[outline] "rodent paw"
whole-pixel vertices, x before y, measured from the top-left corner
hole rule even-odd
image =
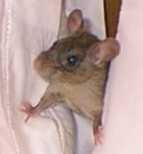
[[[28,102],[26,102],[22,103],[22,105],[20,107],[20,111],[21,111],[27,114],[27,115],[24,121],[27,122],[29,121],[27,120],[31,119],[29,118],[33,116],[34,112],[32,111],[34,111],[34,107]]]
[[[96,145],[100,145],[103,144],[103,138],[104,136],[103,131],[103,127],[102,126],[98,126],[98,127],[94,134],[94,139],[96,140],[94,140]]]

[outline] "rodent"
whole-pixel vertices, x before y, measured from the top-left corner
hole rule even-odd
[[[41,52],[39,56],[34,60],[34,68],[42,78],[46,81],[50,83],[47,89],[37,105],[33,107],[29,104],[25,107],[24,111],[28,114],[27,120],[32,116],[33,116],[52,106],[59,105],[63,103],[69,107],[72,111],[84,116],[93,122],[94,131],[101,123],[101,117],[103,105],[103,99],[105,88],[105,86],[109,61],[110,61],[119,54],[120,47],[118,41],[113,38],[106,38],[105,40],[101,40],[96,36],[88,32],[84,26],[84,20],[83,15],[81,10],[75,8],[70,14],[67,20],[67,27],[69,34],[69,36],[58,40],[50,47],[48,51]]]

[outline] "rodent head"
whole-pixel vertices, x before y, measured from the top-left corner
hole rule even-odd
[[[104,67],[104,63],[106,63],[116,56],[119,52],[119,46],[118,42],[114,39],[112,38],[108,38],[102,41],[101,41],[95,36],[85,30],[84,25],[82,13],[80,10],[76,9],[69,16],[67,20],[67,28],[69,31],[69,37],[64,38],[56,41],[51,47],[48,51],[43,52],[36,58],[34,62],[34,66],[36,70],[44,80],[48,80],[49,81],[53,76],[55,80],[63,81],[75,83],[84,82],[90,78],[95,70]]]

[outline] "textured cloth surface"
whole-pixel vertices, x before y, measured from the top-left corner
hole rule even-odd
[[[46,83],[39,79],[37,74],[33,71],[32,64],[33,59],[42,51],[47,49],[56,38],[58,30],[59,24],[61,5],[61,0],[53,0],[49,1],[45,0],[41,2],[43,3],[33,0],[29,1],[29,0],[22,1],[16,0],[14,1],[6,0],[5,5],[3,9],[4,15],[2,34],[1,63],[1,72],[2,84],[1,88],[2,94],[1,104],[4,111],[8,123],[6,123],[9,129],[5,129],[0,137],[2,141],[0,147],[2,147],[0,151],[3,154],[9,153],[32,154],[43,154],[47,153],[54,154],[62,154],[67,153],[72,154],[74,149],[73,147],[74,135],[74,126],[72,114],[66,108],[62,108],[52,109],[48,112],[42,117],[34,118],[26,124],[24,122],[24,115],[19,110],[20,103],[24,100],[28,100],[34,103],[33,105],[38,102],[44,91],[47,85]],[[1,128],[5,124],[1,122]],[[64,118],[64,121],[60,120]],[[66,115],[66,118],[63,116]],[[53,16],[54,11],[54,18]]]
[[[89,126],[88,122],[76,115],[74,120],[73,114],[65,107],[57,107],[44,112],[42,117],[32,118],[28,123],[24,124],[24,119],[25,115],[18,110],[21,102],[24,100],[29,100],[35,105],[43,94],[48,84],[42,81],[34,71],[32,65],[33,60],[40,52],[49,48],[49,47],[57,37],[61,7],[61,0],[45,0],[41,1],[33,0],[26,0],[22,1],[16,0],[5,0],[5,5],[0,0],[0,6],[2,13],[0,13],[0,23],[2,27],[0,38],[1,38],[0,67],[1,80],[0,91],[0,114],[1,122],[0,126],[1,130],[0,139],[0,153],[5,154],[7,153],[12,154],[64,154],[74,154],[77,147],[77,153],[87,154],[91,152],[92,148],[92,133],[91,126]],[[102,38],[104,37],[103,14],[103,4],[99,1],[90,0],[92,3],[80,1],[67,1],[67,14],[76,7],[81,8],[85,14],[87,19],[88,15],[90,19],[93,23],[93,27],[97,27],[96,32],[98,31],[97,35]],[[77,132],[75,132],[75,125],[77,122]],[[93,7],[93,3],[97,6],[97,10]],[[94,20],[93,15],[97,16],[96,20]],[[76,147],[74,143],[78,143]],[[76,138],[78,142],[75,142]]]
[[[139,154],[143,153],[143,123],[142,125],[143,117],[143,96],[142,92],[143,74],[142,65],[143,67],[143,62],[142,58],[143,56],[142,45],[143,39],[142,35],[143,31],[142,29],[143,25],[142,17],[143,19],[142,9],[143,11],[143,1],[141,0],[135,1],[137,0],[132,0],[128,1],[123,1],[122,4],[118,34],[118,38],[121,44],[121,52],[118,58],[116,58],[113,62],[111,66],[109,79],[105,103],[106,103],[105,125],[105,136],[103,145],[98,148],[98,152],[96,148],[94,154]]]

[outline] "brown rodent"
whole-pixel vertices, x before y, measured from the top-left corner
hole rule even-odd
[[[24,110],[28,115],[27,119],[32,116],[39,113],[44,110],[52,106],[62,103],[66,104],[71,110],[77,113],[86,117],[92,121],[95,129],[97,128],[101,121],[101,116],[103,105],[103,97],[105,88],[105,84],[107,75],[107,68],[109,61],[113,59],[119,52],[119,44],[116,40],[112,38],[108,38],[104,40],[100,40],[95,36],[86,30],[84,26],[84,22],[81,10],[75,9],[69,16],[67,20],[67,26],[69,33],[69,37],[64,38],[56,41],[48,51],[43,52],[35,59],[34,64],[34,68],[38,73],[44,80],[49,82],[50,84],[44,94],[39,103],[34,107],[29,104],[26,105]]]

